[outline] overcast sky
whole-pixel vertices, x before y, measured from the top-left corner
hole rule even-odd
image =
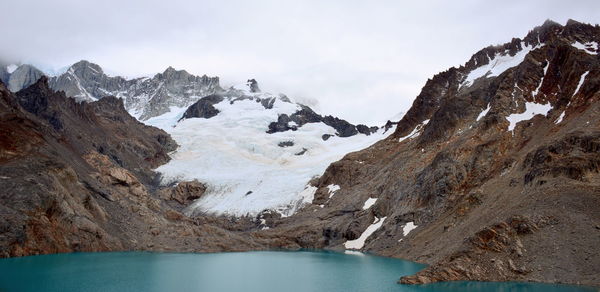
[[[24,0],[0,0],[0,58],[32,63],[42,67],[58,69],[82,59],[97,63],[109,72],[127,76],[152,75],[170,66],[200,75],[220,76],[223,85],[241,83],[250,78],[256,78],[264,91],[284,93],[299,100],[317,102],[317,110],[327,114],[331,113],[354,122],[372,123],[386,120],[399,112],[407,110],[427,79],[437,72],[465,63],[474,52],[488,45],[507,42],[513,37],[522,37],[531,29],[549,18],[563,24],[570,18],[595,24],[600,22],[600,0],[486,1],[259,1],[212,1],[146,0],[142,1]]]

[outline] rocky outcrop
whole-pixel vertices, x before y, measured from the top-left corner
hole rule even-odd
[[[190,181],[186,182],[182,182],[178,183],[176,187],[172,188],[168,188],[161,191],[162,192],[161,197],[166,200],[172,200],[178,203],[183,206],[187,206],[195,200],[199,199],[206,192],[207,188],[205,185],[197,181]]]
[[[214,105],[223,101],[224,97],[218,94],[214,94],[202,98],[198,101],[190,106],[184,113],[181,119],[196,118],[210,118],[215,116],[220,112],[214,106]]]
[[[378,127],[374,126],[370,127],[360,124],[356,126],[342,119],[328,115],[329,116],[322,116],[316,113],[309,107],[300,104],[301,109],[290,115],[284,114],[279,115],[278,120],[269,124],[269,128],[267,132],[271,134],[273,133],[289,131],[290,130],[295,131],[300,127],[308,123],[317,123],[321,122],[333,128],[337,131],[337,135],[341,137],[348,137],[353,136],[359,133],[369,135],[377,131]],[[329,138],[324,138],[325,140]]]

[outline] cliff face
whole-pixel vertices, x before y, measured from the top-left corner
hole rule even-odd
[[[203,191],[202,187],[190,183],[174,188],[157,189],[153,182],[155,175],[150,169],[168,161],[167,153],[177,146],[164,131],[141,124],[127,113],[120,99],[109,97],[90,103],[80,103],[48,88],[47,78],[42,77],[38,82],[14,95],[0,82],[0,216],[0,256],[5,257],[60,252],[122,250],[138,249],[215,251],[257,248],[261,246],[217,226],[218,219],[195,218],[190,219],[182,215],[177,200],[192,198]]]
[[[600,255],[595,251],[600,244],[600,102],[600,60],[598,56],[599,27],[570,21],[565,27],[550,21],[532,31],[523,39],[514,39],[505,45],[487,48],[477,53],[463,66],[440,73],[428,81],[410,109],[398,125],[393,135],[364,150],[346,155],[342,160],[332,164],[314,184],[318,189],[313,204],[291,218],[266,220],[270,228],[260,236],[286,238],[283,245],[339,249],[356,247],[356,240],[371,226],[383,219],[381,226],[357,247],[364,251],[409,259],[429,264],[428,268],[414,276],[404,277],[402,283],[423,283],[451,280],[523,280],[593,284],[600,284]]]

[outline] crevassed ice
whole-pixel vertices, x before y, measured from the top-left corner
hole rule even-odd
[[[479,67],[471,71],[467,76],[462,85],[464,86],[468,86],[472,85],[475,80],[481,77],[491,77],[499,75],[508,69],[516,66],[520,64],[524,59],[527,54],[534,49],[541,47],[540,45],[535,47],[531,46],[524,46],[522,42],[522,50],[517,52],[514,56],[510,56],[507,51],[503,54],[496,54],[493,58],[489,60],[488,64]]]
[[[366,136],[361,134],[345,138],[334,136],[325,141],[321,138],[323,134],[336,134],[334,129],[322,123],[312,123],[306,124],[296,130],[270,134],[266,133],[269,124],[277,119],[279,114],[293,114],[299,107],[295,104],[276,99],[272,109],[265,109],[261,104],[251,100],[237,100],[232,105],[227,98],[214,106],[221,112],[210,119],[198,118],[186,119],[178,122],[186,108],[172,107],[170,112],[147,120],[147,124],[154,125],[167,131],[180,146],[171,156],[173,160],[155,169],[162,174],[162,182],[166,184],[179,181],[187,181],[196,179],[208,186],[206,194],[186,209],[187,214],[202,212],[237,216],[254,215],[266,209],[275,210],[285,216],[291,215],[303,205],[311,202],[316,188],[306,186],[310,179],[323,173],[329,164],[340,159],[347,153],[365,148],[394,132],[389,130],[385,135],[382,131]],[[295,141],[292,147],[279,147],[278,143],[283,141]],[[308,150],[302,155],[298,155],[304,148]]]

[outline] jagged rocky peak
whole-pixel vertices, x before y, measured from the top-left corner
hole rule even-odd
[[[583,53],[587,55],[584,59],[592,58],[598,54],[598,47],[600,27],[569,20],[565,26],[548,20],[544,24],[531,30],[523,39],[515,38],[505,44],[487,47],[475,53],[463,66],[450,68],[446,71],[435,75],[432,79],[428,80],[411,108],[400,122],[396,130],[396,137],[402,137],[412,132],[415,126],[432,118],[435,112],[455,95],[472,92],[493,81],[497,77],[517,71],[516,80],[519,92],[526,88],[522,95],[529,101],[532,97],[532,92],[544,91],[547,87],[541,85],[542,77],[546,72],[558,74],[552,67],[544,68],[550,59],[555,59],[557,50],[574,54]],[[535,79],[529,78],[532,72],[525,72],[522,70],[535,70]],[[530,66],[518,66],[522,64],[529,64],[534,61]],[[444,124],[445,128],[452,124]],[[537,86],[541,87],[536,91]],[[518,67],[522,69],[512,69]]]
[[[250,79],[247,81],[247,85],[249,88],[250,92],[256,93],[260,92],[260,87],[259,89],[258,82],[254,79]]]
[[[81,78],[88,79],[93,79],[98,77],[96,76],[104,76],[109,77],[104,74],[103,69],[98,65],[85,60],[82,60],[69,67],[67,72],[71,72]]]

